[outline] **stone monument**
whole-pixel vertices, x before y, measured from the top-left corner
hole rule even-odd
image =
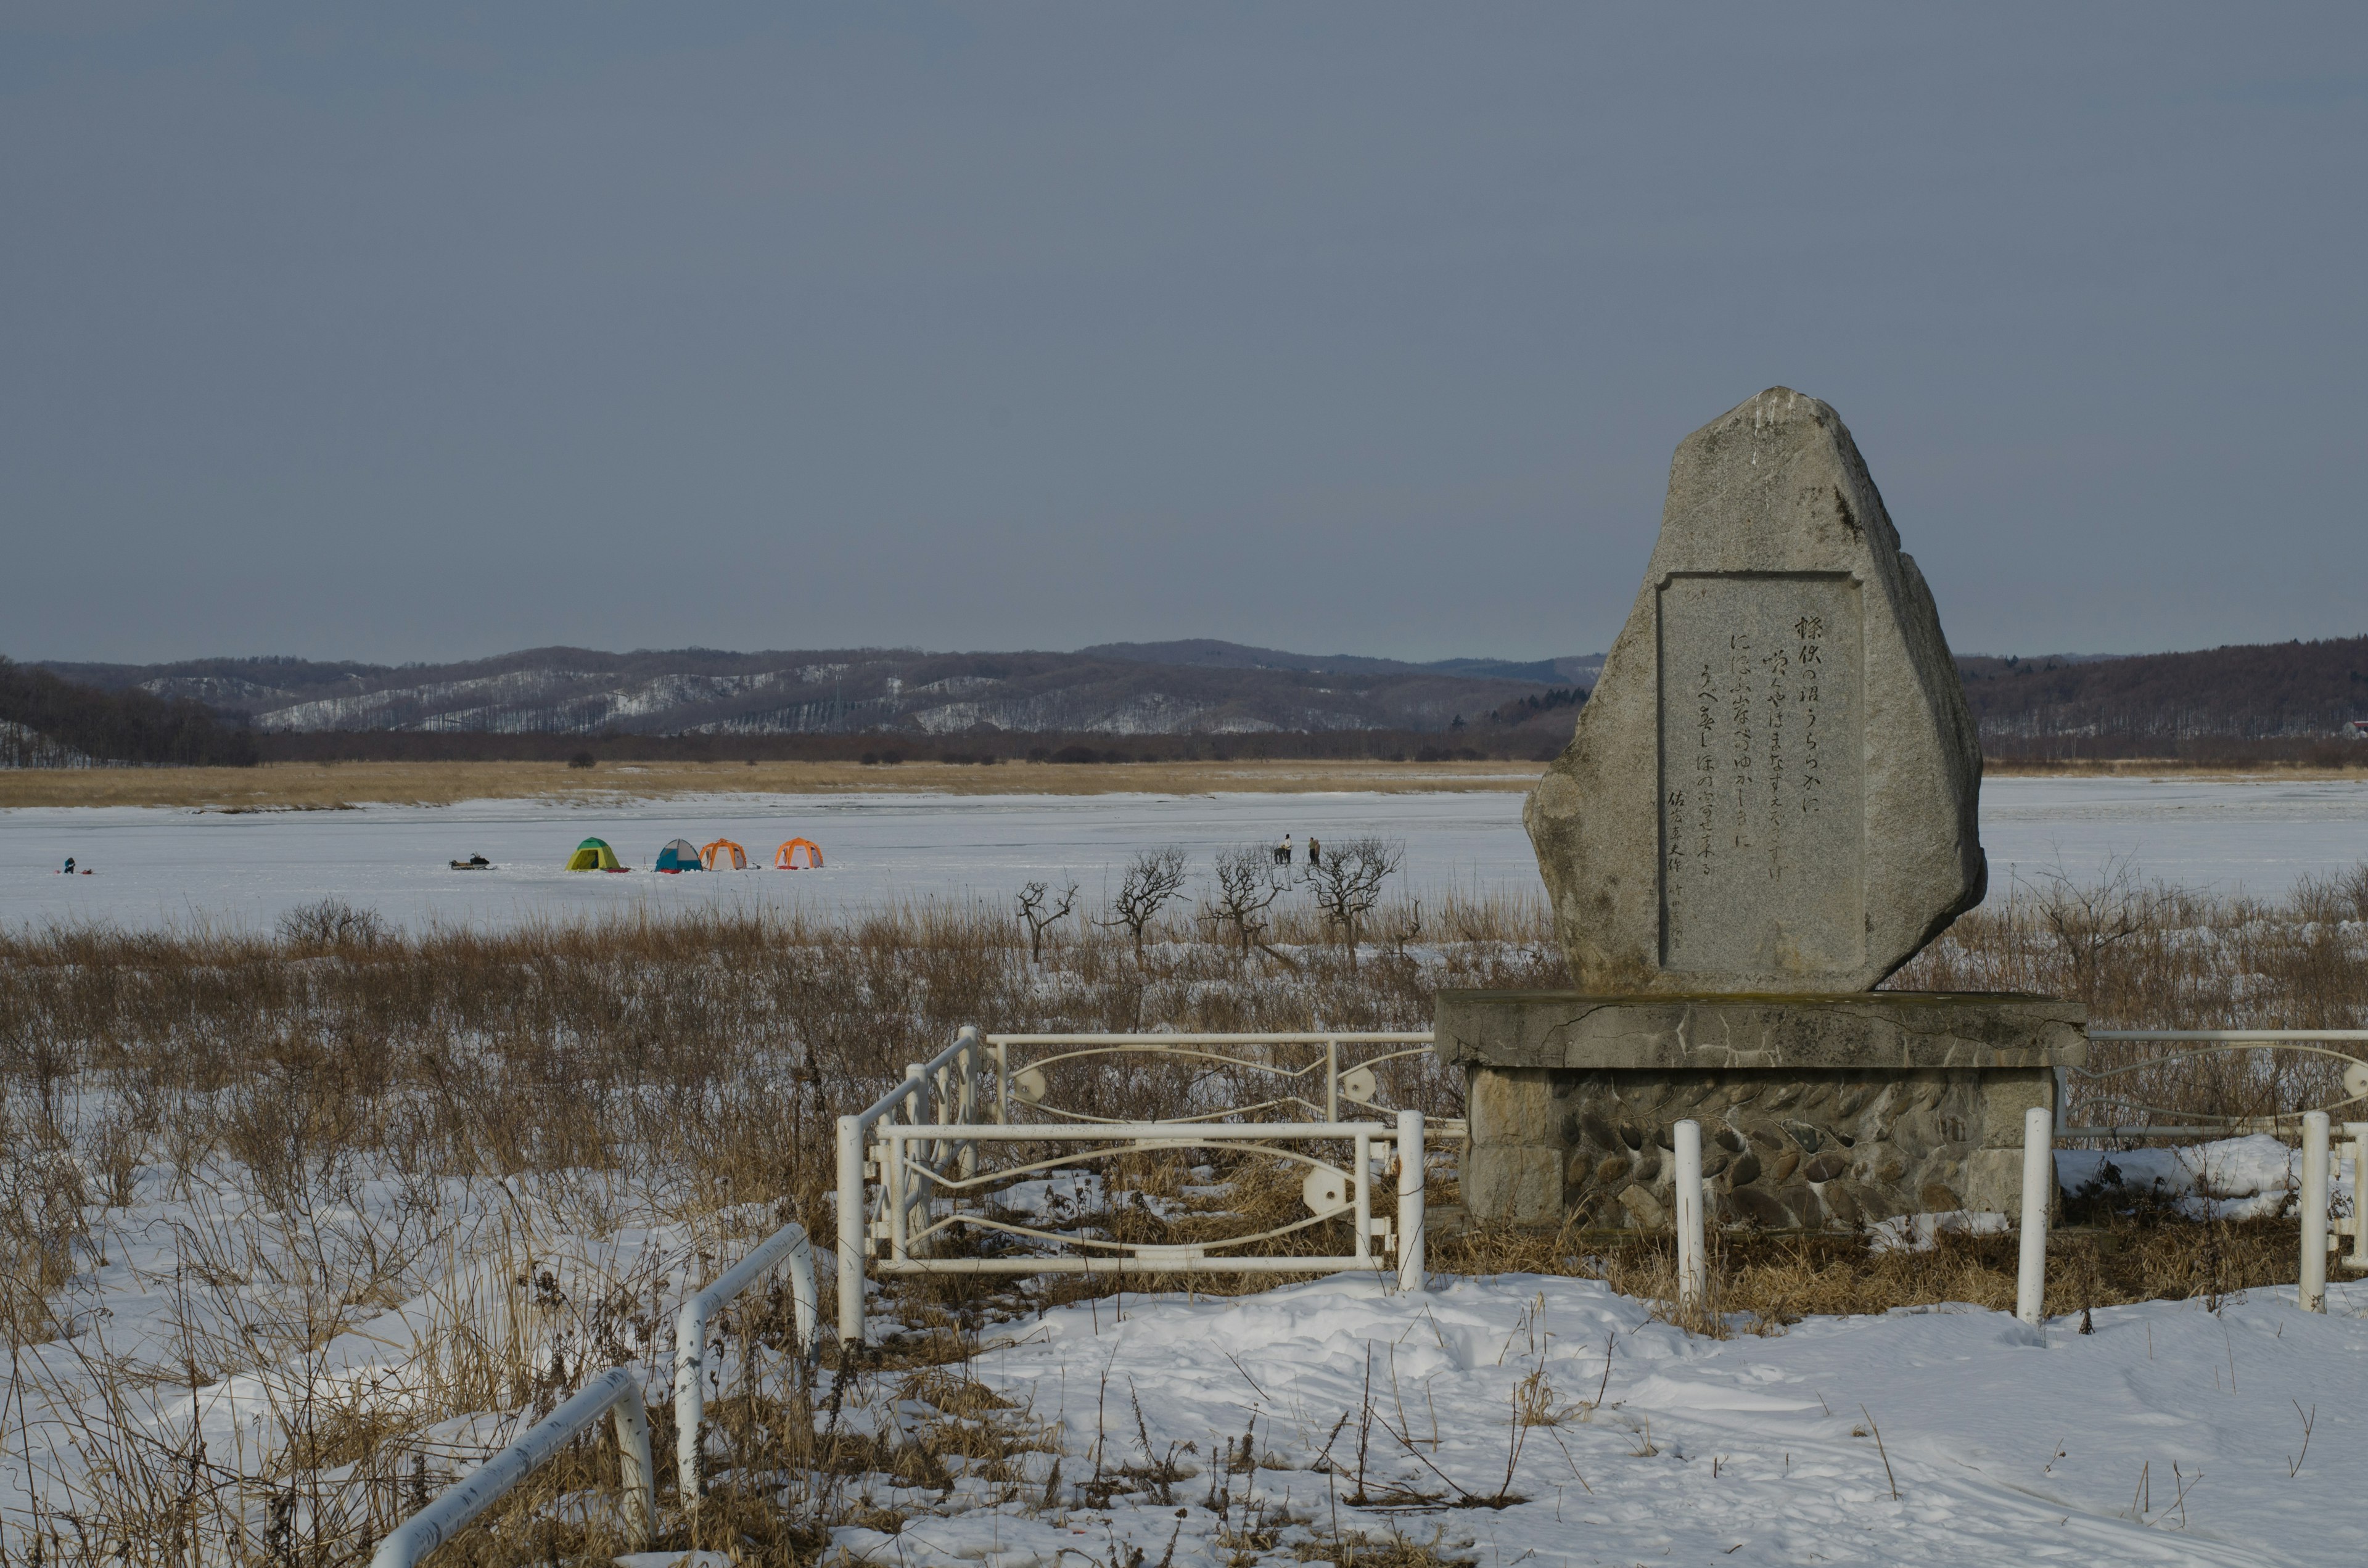
[[[1640,593],[1565,751],[1531,794],[1524,811],[1576,990],[1568,994],[1441,992],[1437,1050],[1467,1071],[1471,1135],[1463,1184],[1472,1217],[1529,1225],[1658,1226],[1668,1210],[1670,1125],[1689,1116],[1702,1123],[1713,1211],[1723,1221],[1784,1229],[1845,1227],[1908,1212],[2017,1208],[2022,1111],[2052,1101],[2055,1069],[2085,1059],[2085,1013],[2078,1005],[2028,996],[1880,992],[1873,989],[1984,896],[1987,866],[1978,840],[1979,744],[1930,591],[1899,540],[1850,432],[1824,402],[1776,387],[1702,427],[1678,447],[1658,540]]]

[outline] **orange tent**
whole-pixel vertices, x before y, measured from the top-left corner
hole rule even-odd
[[[824,858],[818,846],[812,841],[803,837],[793,837],[781,845],[777,852],[773,867],[782,869],[798,869],[797,855],[802,850],[806,854],[808,869],[821,869],[824,864]]]
[[[743,846],[726,838],[720,838],[704,846],[700,851],[700,859],[706,869],[712,870],[730,869],[738,870],[748,869],[748,862]]]

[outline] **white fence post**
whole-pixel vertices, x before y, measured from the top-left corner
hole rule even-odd
[[[1700,1122],[1687,1119],[1676,1122],[1674,1131],[1678,1304],[1681,1311],[1693,1311],[1701,1306],[1704,1285],[1704,1230]]]
[[[552,1414],[381,1540],[373,1555],[370,1568],[409,1568],[484,1511],[519,1481],[558,1453],[567,1442],[607,1413],[612,1418],[620,1450],[621,1487],[628,1500],[629,1537],[635,1547],[648,1544],[655,1524],[654,1472],[645,1410],[635,1370],[621,1367],[601,1374]]]
[[[2044,1322],[2047,1237],[2055,1184],[2052,1110],[2044,1107],[2027,1109],[2025,1118],[2021,1200],[2021,1219],[2016,1315],[2021,1322],[2036,1326]]]
[[[2327,1112],[2315,1110],[2304,1115],[2300,1207],[2300,1258],[2298,1297],[2302,1311],[2323,1313],[2326,1310],[2326,1283],[2328,1244],[2329,1144],[2330,1118]]]
[[[694,1508],[702,1492],[700,1465],[703,1397],[701,1387],[707,1326],[715,1310],[743,1292],[780,1264],[786,1263],[791,1275],[797,1348],[803,1356],[815,1342],[816,1303],[810,1245],[802,1226],[792,1223],[781,1227],[720,1278],[684,1303],[677,1319],[674,1390],[679,1492],[683,1507]]]
[[[860,1344],[864,1335],[865,1262],[870,1244],[860,1121],[856,1116],[840,1116],[837,1121],[837,1334],[843,1346]]]
[[[1421,1291],[1426,1286],[1426,1238],[1424,1119],[1420,1110],[1401,1110],[1397,1116],[1398,1191],[1398,1287],[1401,1291]]]
[[[2346,1122],[2345,1131],[2350,1139],[2351,1175],[2351,1211],[2344,1231],[2351,1237],[2352,1246],[2345,1266],[2355,1271],[2368,1271],[2368,1122]]]

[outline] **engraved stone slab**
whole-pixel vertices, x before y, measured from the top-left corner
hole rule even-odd
[[[1861,773],[1855,763],[1862,749],[1860,593],[1856,581],[1841,574],[1675,574],[1660,585],[1656,606],[1660,692],[1661,965],[1665,971],[1705,975],[1785,970],[1850,971],[1863,963],[1865,937]]]
[[[1776,387],[1691,435],[1678,449],[1658,540],[1639,595],[1567,748],[1533,790],[1524,811],[1577,989],[1592,994],[1681,991],[1789,994],[1871,989],[1981,898],[1987,878],[1975,817],[1980,773],[1978,743],[1930,591],[1899,539],[1848,429],[1827,403]]]

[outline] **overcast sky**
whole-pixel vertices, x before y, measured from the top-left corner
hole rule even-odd
[[[0,653],[144,661],[233,653],[437,661],[536,645],[1000,649],[1203,635],[1314,652],[1532,656],[1600,650],[1624,617],[1652,543],[1672,448],[1688,432],[1771,383],[1827,399],[1851,426],[1961,652],[2135,651],[2361,632],[2368,622],[2362,452],[2368,426],[2368,10],[2329,6],[1275,6],[9,7],[0,28]]]

